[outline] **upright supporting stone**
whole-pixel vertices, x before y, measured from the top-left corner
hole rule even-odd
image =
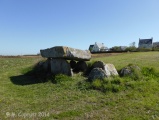
[[[87,65],[85,61],[80,61],[78,62],[77,63],[77,64],[74,70],[74,72],[85,72],[87,69]]]
[[[57,74],[66,74],[64,75],[72,76],[73,74],[72,75],[70,64],[64,59],[52,59],[51,62],[51,72],[56,75]]]
[[[73,60],[71,60],[70,63],[71,68],[74,69],[76,66],[77,65],[75,61]]]
[[[43,64],[43,67],[46,72],[50,72],[51,71],[51,67],[50,63],[51,65],[50,61],[52,61],[48,58]]]

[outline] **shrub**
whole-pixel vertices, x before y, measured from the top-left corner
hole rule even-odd
[[[113,84],[117,84],[117,85],[121,84],[121,78],[117,77],[114,77],[112,81],[110,82]]]
[[[138,48],[137,51],[141,52],[145,52],[152,51],[152,48]]]
[[[130,76],[132,79],[133,80],[141,80],[142,78],[142,74],[140,70],[133,68],[132,69],[132,73],[134,73]]]
[[[72,79],[72,78],[66,75],[62,74],[60,74],[53,76],[53,80],[52,78],[53,83],[61,84],[67,81],[71,81]]]
[[[141,80],[143,76],[142,77],[141,69],[136,65],[132,64],[128,64],[127,66],[120,70],[120,76],[128,77],[132,80],[136,80],[134,81],[138,80]]]
[[[81,81],[76,85],[78,85],[78,89],[83,90],[87,90],[91,88],[92,88],[92,87],[91,83],[85,80]]]
[[[112,85],[112,92],[119,92],[120,90],[120,86],[118,85]]]
[[[92,82],[92,87],[96,89],[100,89],[98,90],[102,89],[102,83],[104,82],[99,79],[97,79]]]
[[[103,92],[108,92],[112,91],[112,84],[110,82],[107,84],[103,84],[102,88],[103,86]]]
[[[123,86],[121,84],[122,80],[121,82],[121,78],[117,77],[114,77],[110,78],[106,78],[102,80],[98,79],[97,79],[92,82],[91,83],[91,88],[102,91],[103,92],[117,92],[121,90]]]
[[[92,69],[92,65],[93,65],[95,61],[91,61],[87,62],[87,69],[83,74],[84,76],[88,76]]]
[[[147,77],[152,78],[158,77],[158,74],[156,70],[152,67],[144,67],[142,70],[142,74]]]
[[[159,51],[159,48],[158,47],[154,47],[153,46],[152,51]]]
[[[131,51],[132,52],[137,51],[137,48],[134,46],[129,46],[131,47],[127,47],[125,51]]]

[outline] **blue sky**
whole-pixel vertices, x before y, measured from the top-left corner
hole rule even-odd
[[[159,41],[159,0],[0,0],[0,55],[14,55],[35,54],[39,53],[39,50],[56,46],[67,46],[84,50],[88,49],[89,45],[96,42],[103,43],[108,47],[119,46],[129,46],[130,43],[135,42],[137,47],[139,38],[149,38],[153,37],[153,41]]]

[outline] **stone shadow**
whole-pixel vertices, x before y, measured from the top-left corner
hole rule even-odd
[[[31,76],[24,75],[21,75],[17,76],[11,76],[10,78],[11,82],[17,85],[27,85],[40,83],[40,81],[38,81],[35,77]]]
[[[29,70],[23,74],[21,75],[15,76],[11,76],[10,79],[13,84],[20,85],[29,85],[34,84],[43,83],[47,82],[50,76],[51,76],[50,72],[43,69],[42,66],[43,65],[40,65],[39,63],[37,64],[30,70]]]

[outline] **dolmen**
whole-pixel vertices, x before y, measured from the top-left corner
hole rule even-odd
[[[44,65],[44,68],[48,70],[49,68],[51,71],[51,73],[55,74],[53,75],[60,74],[65,74],[69,76],[71,76],[73,75],[73,71],[83,71],[83,72],[87,69],[87,65],[85,61],[89,61],[91,58],[91,54],[89,50],[82,50],[69,47],[65,46],[56,46],[51,48],[40,50],[40,52],[42,57],[47,58],[47,59]],[[70,62],[67,61],[70,60]]]

